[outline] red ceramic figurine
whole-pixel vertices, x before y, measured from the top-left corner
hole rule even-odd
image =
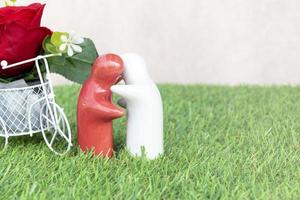
[[[113,133],[112,120],[120,117],[124,115],[124,111],[113,104],[111,100],[112,94],[110,87],[119,81],[124,70],[122,59],[118,56],[113,54],[108,54],[97,58],[93,65],[91,73],[89,77],[85,82],[81,90],[77,107],[77,120],[78,140],[80,147],[84,152],[92,150],[94,155],[101,155],[104,157],[112,157],[113,153]]]

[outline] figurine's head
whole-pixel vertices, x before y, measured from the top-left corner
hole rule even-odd
[[[126,84],[141,84],[146,82],[150,79],[148,74],[145,62],[143,58],[137,54],[131,53],[127,53],[129,54],[124,54],[121,56],[124,62],[125,70],[123,74],[124,82],[125,80]]]
[[[110,85],[116,84],[121,78],[121,76],[124,70],[123,62],[121,58],[118,56],[114,54],[108,54],[101,56],[96,59],[93,65],[92,70],[91,78],[96,81],[100,83],[104,83]]]

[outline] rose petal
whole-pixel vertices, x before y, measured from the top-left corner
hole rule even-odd
[[[20,25],[16,23],[12,23],[5,25],[3,29],[0,29],[0,60],[6,60],[10,64],[11,64],[35,57],[39,54],[43,41],[46,36],[51,34],[51,31],[49,29],[42,27],[30,29],[27,29]],[[23,65],[8,69],[4,70],[0,68],[0,76],[3,77],[17,76],[33,68],[33,63],[29,63]]]
[[[19,23],[17,24],[22,25],[25,27],[30,28],[39,27],[40,25],[41,19],[45,5],[39,4],[40,3],[35,3],[28,6],[20,6],[6,7],[0,8],[0,24],[5,24],[13,22]]]

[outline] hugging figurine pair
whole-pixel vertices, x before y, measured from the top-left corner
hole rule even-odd
[[[160,93],[155,84],[151,79],[148,74],[144,60],[139,56],[135,54],[125,54],[120,57],[113,54],[107,54],[97,58],[93,65],[91,73],[89,77],[85,82],[82,87],[78,101],[77,116],[78,142],[81,149],[85,152],[92,151],[94,155],[101,155],[104,157],[112,157],[113,153],[113,129],[112,120],[124,116],[124,111],[112,103],[112,91],[122,97],[118,104],[127,109],[127,134],[126,147],[131,154],[137,156],[145,155],[148,159],[154,159],[163,153],[163,111]],[[125,82],[125,85],[116,85],[122,78]]]

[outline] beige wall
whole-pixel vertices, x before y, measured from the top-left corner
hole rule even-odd
[[[121,53],[126,52],[138,52],[144,56],[149,66],[149,70],[155,81],[162,82],[191,83],[215,83],[238,84],[242,83],[259,84],[300,84],[300,0],[294,0],[149,0],[44,0],[47,4],[43,23],[54,30],[67,31],[73,30],[85,36],[92,38],[96,43],[100,54],[111,52]],[[17,0],[21,3],[34,2],[31,0]]]

